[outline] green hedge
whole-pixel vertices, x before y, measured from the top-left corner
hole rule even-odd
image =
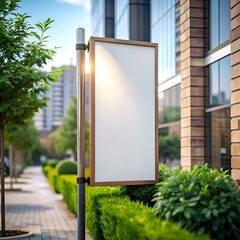
[[[88,186],[87,191],[86,214],[87,220],[86,218],[87,227],[91,236],[96,240],[104,239],[109,240],[121,239],[122,240],[147,239],[152,240],[159,239],[184,240],[211,239],[206,236],[198,237],[194,234],[179,228],[176,224],[166,221],[162,221],[154,216],[152,211],[149,207],[145,206],[141,203],[133,202],[126,196],[122,196],[119,188],[102,187],[96,188],[89,188]]]
[[[76,181],[77,175],[76,175],[70,174],[72,175],[60,175],[60,192],[62,195],[70,211],[71,211],[76,214],[77,214],[77,185]]]
[[[102,233],[101,225],[100,221],[100,217],[99,200],[103,198],[111,198],[115,196],[120,196],[120,188],[116,187],[113,188],[109,187],[87,187],[86,190],[87,194],[86,195],[86,224],[90,234],[95,240],[100,240],[104,239]]]
[[[128,197],[121,198],[117,197],[113,198],[104,198],[99,201],[101,215],[100,220],[102,228],[104,239],[109,240],[139,240],[143,239],[156,240],[162,239],[167,240],[185,240],[210,239],[207,237],[198,237],[194,234],[190,233],[186,230],[180,229],[176,224],[166,221],[162,221],[156,218],[153,214],[151,209],[143,205],[143,204],[130,201]]]
[[[164,239],[169,239],[173,240],[178,239],[191,240],[200,239],[194,234],[180,228],[174,223],[163,221],[153,215],[152,209],[138,202],[132,202],[126,195],[125,197],[119,187],[92,187],[86,186],[86,224],[92,238],[96,240],[109,239],[113,240],[115,239],[130,240],[147,239],[151,240]],[[56,174],[56,169],[49,166],[44,167],[44,171],[50,182],[62,195],[68,207],[73,213],[77,214],[77,190],[76,175],[60,175]],[[201,240],[210,239],[205,236],[201,236]]]
[[[59,176],[57,171],[56,168],[54,168],[50,166],[46,165],[48,166],[43,167],[44,174],[45,174],[50,184],[53,188],[56,193],[59,193],[60,191],[59,184],[60,184],[59,180]]]
[[[71,160],[67,159],[60,161],[56,166],[56,168],[58,172],[59,175],[76,174],[77,174],[77,163]]]
[[[152,200],[158,189],[157,185],[134,185],[130,186],[123,186],[122,185],[121,190],[124,195],[130,196],[128,197],[133,201],[139,201],[149,206],[149,207],[153,207],[154,203]],[[171,176],[172,170],[167,165],[161,164],[159,166],[158,176],[159,178],[159,182],[161,182],[165,180]]]
[[[206,165],[195,165],[191,171],[180,170],[180,169],[173,172],[171,177],[160,183],[158,192],[155,196],[155,201],[154,212],[162,219],[167,219],[192,232],[196,232],[200,235],[205,233],[210,235],[213,239],[240,239],[240,196],[238,190],[233,184],[231,176],[225,172],[219,172],[218,170],[210,168]]]
[[[60,160],[53,159],[49,159],[47,160],[42,163],[43,167],[47,166],[56,167],[56,166],[59,162]]]

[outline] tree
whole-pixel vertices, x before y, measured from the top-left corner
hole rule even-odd
[[[41,108],[46,107],[47,98],[39,96],[48,90],[50,83],[60,76],[62,69],[55,69],[50,73],[43,71],[43,66],[56,54],[56,48],[50,50],[46,45],[48,38],[45,34],[53,21],[50,18],[42,23],[37,23],[34,27],[27,22],[29,15],[16,13],[16,11],[19,7],[20,0],[1,0],[0,9],[0,95],[0,136],[1,176],[1,214],[2,236],[5,236],[5,206],[4,183],[4,128],[7,123],[20,123],[27,119],[32,118],[35,113]],[[29,39],[35,39],[32,41]]]
[[[10,170],[11,180],[11,189],[12,187],[12,183],[13,173],[14,173],[16,179],[16,162],[20,164],[24,164],[24,158],[27,152],[28,153],[29,153],[38,145],[39,141],[39,133],[37,129],[35,128],[33,120],[32,119],[26,121],[22,124],[7,124],[6,128],[5,129],[5,139],[8,143],[9,147],[9,154],[10,166],[11,172]],[[15,161],[14,162],[13,156],[13,152],[15,149],[16,155]]]
[[[180,140],[179,136],[175,135],[169,135],[165,136],[159,136],[159,154],[162,158],[163,156],[164,163],[166,163],[166,158],[168,158],[172,160],[175,159],[179,159],[180,157]]]
[[[72,96],[69,102],[67,110],[67,114],[62,119],[62,124],[59,129],[55,130],[54,132],[49,135],[50,148],[56,155],[60,154],[69,150],[71,150],[74,159],[76,160],[77,156],[77,98],[74,96]],[[85,121],[85,151],[89,153],[89,125],[87,121]]]
[[[65,152],[64,147],[62,143],[61,138],[60,128],[58,128],[50,134],[49,133],[48,140],[48,152],[51,156],[55,158],[60,159],[63,157]]]
[[[62,124],[60,128],[61,141],[63,148],[65,151],[70,150],[72,151],[73,157],[75,159],[76,159],[77,151],[77,98],[74,96],[72,96],[69,102],[67,110],[67,114],[66,116],[62,118]]]

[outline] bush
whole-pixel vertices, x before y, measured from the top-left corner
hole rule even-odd
[[[102,233],[100,218],[99,199],[106,198],[110,198],[114,196],[119,196],[121,195],[119,187],[112,187],[114,188],[108,187],[87,187],[86,190],[87,194],[86,195],[86,224],[90,234],[95,240],[100,240],[104,239]]]
[[[156,195],[157,189],[156,185],[133,185],[131,186],[122,186],[121,188],[122,194],[126,195],[133,201],[137,201],[141,202],[146,205],[150,206],[148,207],[153,207],[154,203],[151,201],[155,193]]]
[[[59,193],[60,192],[59,185],[59,176],[57,171],[56,168],[54,168],[50,166],[45,166],[43,169],[44,173],[46,176],[50,184],[53,188],[56,193]]]
[[[160,187],[154,199],[155,203],[154,208],[155,213],[162,219],[168,219],[177,223],[179,226],[195,232],[199,235],[206,233],[209,233],[213,239],[240,239],[240,207],[240,196],[237,190],[233,185],[231,177],[225,172],[219,172],[215,169],[210,169],[206,163],[204,166],[198,165],[196,166],[190,171],[179,170],[172,173],[172,176],[163,182],[159,183]]]
[[[123,186],[122,185],[121,190],[124,195],[130,196],[128,197],[133,201],[139,201],[149,206],[149,207],[153,207],[154,203],[152,200],[152,199],[155,193],[156,195],[157,189],[158,189],[156,185],[134,185],[130,186]],[[167,166],[163,164],[160,164],[159,167],[159,173],[158,171],[159,178],[159,182],[161,182],[163,181],[171,175],[171,169]]]
[[[61,161],[57,164],[57,166],[56,167],[59,175],[66,174],[77,174],[77,163],[71,160],[66,159]]]
[[[48,166],[50,166],[54,168],[55,166],[56,168],[56,166],[59,162],[59,160],[54,159],[50,159],[48,160],[43,163],[43,167]]]
[[[87,203],[87,225],[90,235],[96,240],[102,239],[111,240],[115,240],[119,239],[124,240],[137,240],[145,239],[154,240],[161,239],[182,240],[180,239],[189,240],[196,240],[200,238],[186,230],[180,229],[176,224],[166,221],[162,221],[154,216],[151,209],[138,202],[133,202],[127,197],[121,196],[120,193],[119,188],[102,187],[100,188],[88,188]],[[210,239],[205,236],[200,239]]]
[[[70,211],[77,215],[77,183],[76,181],[77,175],[76,175],[70,174],[72,175],[60,175],[60,192],[62,195]]]
[[[52,170],[53,168],[51,166],[47,166],[47,165],[43,167],[43,171],[45,176],[48,177],[48,172]]]

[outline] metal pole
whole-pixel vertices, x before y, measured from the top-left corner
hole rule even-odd
[[[78,187],[78,206],[77,235],[78,233],[77,240],[85,240],[85,52],[86,48],[85,41],[85,29],[79,27],[76,31],[76,44],[77,66],[77,136],[78,146],[77,150],[78,172],[78,181],[77,179]]]

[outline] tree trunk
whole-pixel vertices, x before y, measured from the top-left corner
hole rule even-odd
[[[0,149],[1,167],[1,229],[2,237],[6,236],[5,235],[5,194],[4,177],[4,130],[3,117],[1,113],[0,115]]]
[[[11,143],[9,146],[9,166],[10,170],[9,168],[10,172],[10,188],[12,191],[13,187],[13,177],[14,171],[13,156],[13,147]]]

